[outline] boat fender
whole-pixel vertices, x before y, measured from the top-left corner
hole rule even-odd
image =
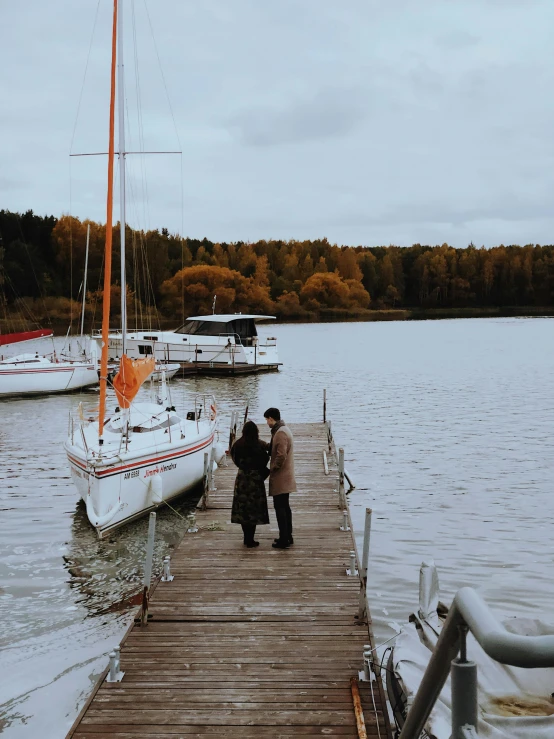
[[[422,562],[420,570],[419,589],[419,606],[418,615],[422,620],[437,619],[437,610],[439,602],[440,590],[437,570],[434,561],[432,560]]]
[[[91,495],[89,494],[86,499],[86,509],[89,520],[95,528],[102,528],[111,522],[115,516],[122,507],[122,505],[120,501],[111,508],[107,513],[102,516],[99,516],[94,509],[94,504],[93,506]]]
[[[159,503],[163,502],[163,483],[162,478],[159,474],[155,474],[150,478],[148,487],[151,498],[152,503]]]
[[[215,461],[219,467],[222,462],[226,457],[226,449],[224,443],[218,442],[213,446],[214,449]]]

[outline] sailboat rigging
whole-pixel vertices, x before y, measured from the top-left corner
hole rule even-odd
[[[85,503],[88,517],[100,536],[160,505],[196,485],[203,478],[205,453],[209,453],[214,442],[217,410],[213,395],[195,396],[184,419],[172,405],[164,371],[161,369],[161,387],[150,402],[134,401],[143,383],[155,370],[155,357],[132,359],[126,355],[127,320],[125,258],[125,142],[122,0],[113,0],[112,57],[110,87],[106,242],[105,246],[100,389],[98,424],[82,410],[70,419],[70,431],[65,446],[73,479]],[[117,88],[120,174],[121,274],[121,321],[122,351],[118,372],[112,381],[119,404],[111,416],[107,418],[108,382],[108,347],[113,227],[113,180],[114,176],[116,87]]]

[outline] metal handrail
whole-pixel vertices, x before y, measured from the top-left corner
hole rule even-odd
[[[398,739],[418,739],[453,666],[474,664],[467,661],[465,651],[465,633],[470,630],[478,643],[489,657],[503,664],[526,668],[554,667],[554,636],[523,636],[509,633],[495,617],[485,602],[473,588],[465,587],[457,592],[420,685]],[[452,737],[471,736],[469,729],[477,730],[477,726],[472,726],[469,716],[465,728],[459,723],[454,727],[454,717],[456,710],[457,695],[453,684],[452,699],[453,729]],[[456,659],[461,648],[461,659]],[[464,703],[467,696],[463,696],[460,702]]]

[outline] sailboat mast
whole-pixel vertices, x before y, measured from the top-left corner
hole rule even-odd
[[[84,273],[83,286],[82,307],[81,324],[81,328],[80,333],[82,337],[84,333],[85,307],[86,301],[87,275],[88,271],[89,245],[90,237],[90,222],[87,226],[87,234],[86,243],[85,262]]]
[[[126,187],[125,178],[125,117],[124,113],[125,105],[123,40],[123,0],[119,0],[118,21],[118,48],[117,52],[118,64],[118,111],[120,183],[120,227],[121,277],[120,281],[121,287],[121,316],[122,338],[122,354],[126,353],[127,314],[126,291],[125,227],[126,223],[125,192]]]
[[[113,220],[113,188],[115,121],[116,64],[117,38],[118,0],[114,0],[112,38],[111,88],[110,93],[109,126],[108,175],[106,233],[103,302],[102,335],[101,369],[100,374],[99,431],[99,437],[102,442],[106,402],[109,329],[112,252]]]

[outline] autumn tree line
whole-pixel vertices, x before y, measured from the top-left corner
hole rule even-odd
[[[383,246],[339,246],[322,239],[301,241],[263,240],[255,242],[217,243],[172,235],[165,229],[142,232],[126,227],[126,258],[130,320],[146,323],[161,319],[179,321],[190,315],[211,313],[215,294],[217,312],[250,312],[274,314],[283,319],[319,319],[375,316],[374,311],[484,308],[545,308],[554,307],[554,245],[515,245],[477,248],[472,244],[463,249],[415,244],[411,247]],[[84,271],[87,225],[90,229],[86,311],[89,324],[99,325],[104,259],[105,225],[70,217],[37,216],[31,211],[21,214],[0,210],[0,300],[5,316],[20,314],[41,321],[60,321],[78,317]],[[112,317],[119,314],[120,226],[114,229]]]

